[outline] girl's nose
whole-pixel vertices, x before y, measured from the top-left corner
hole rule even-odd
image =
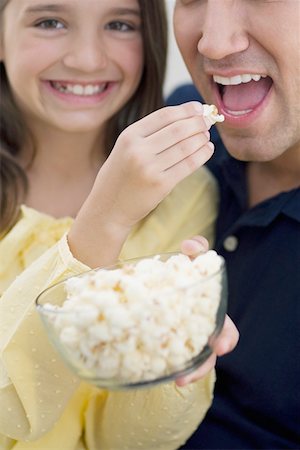
[[[244,14],[242,2],[233,0],[208,0],[201,21],[202,25],[201,36],[198,43],[198,51],[204,56],[209,59],[215,60],[219,60],[233,54],[246,50],[249,45],[249,37],[244,26],[245,12]]]
[[[94,34],[87,31],[83,34],[82,34],[76,38],[73,38],[69,48],[64,57],[64,64],[68,67],[74,69],[91,73],[101,70],[107,66],[108,58],[108,54],[105,43],[105,40],[97,33]]]

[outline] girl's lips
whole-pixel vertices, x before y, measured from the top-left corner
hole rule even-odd
[[[214,101],[219,111],[219,113],[224,115],[225,119],[225,123],[234,127],[242,128],[250,126],[259,116],[263,111],[266,107],[268,103],[273,92],[273,82],[270,78],[270,85],[268,89],[265,94],[259,102],[244,109],[235,111],[228,108],[224,104],[221,92],[219,85],[212,81],[212,87],[213,91]]]
[[[97,92],[86,94],[88,95],[81,94],[81,95],[71,92],[67,90],[64,93],[63,89],[59,89],[58,86],[66,85],[71,83],[53,81],[51,80],[46,80],[42,82],[46,88],[53,95],[67,104],[76,105],[96,105],[103,101],[116,86],[118,84],[115,82],[109,82],[105,83],[104,87]],[[72,82],[73,86],[85,86],[81,83],[73,83]],[[88,83],[85,85],[93,85],[93,83]]]

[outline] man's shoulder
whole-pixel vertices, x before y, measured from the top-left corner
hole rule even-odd
[[[186,83],[188,84],[184,84],[180,85],[173,90],[167,97],[165,103],[168,106],[172,106],[187,102],[188,101],[198,101],[203,102],[203,98],[202,97],[195,86],[191,83]]]

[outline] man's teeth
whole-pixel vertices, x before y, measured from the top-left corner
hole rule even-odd
[[[249,113],[253,110],[251,109],[246,109],[248,110],[235,111],[231,110],[227,110],[227,114],[228,113],[234,116],[241,116]]]
[[[65,85],[58,82],[52,82],[52,86],[60,92],[68,94],[68,93],[79,96],[90,96],[98,94],[104,91],[106,87],[106,83],[105,83],[97,85],[88,84],[90,85],[71,84],[67,84]]]
[[[266,78],[266,75],[254,74],[240,74],[242,75],[238,75],[231,77],[225,77],[217,75],[213,75],[213,81],[217,83],[223,85],[238,85],[242,83],[247,83],[253,80],[258,81],[262,78]]]

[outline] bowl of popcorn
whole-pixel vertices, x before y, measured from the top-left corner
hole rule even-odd
[[[112,389],[120,389],[151,385],[176,379],[198,368],[212,353],[211,344],[222,328],[226,312],[227,296],[226,272],[223,258],[211,250],[193,259],[180,253],[169,253],[122,261],[109,268],[94,269],[79,275],[68,278],[48,288],[39,295],[36,301],[36,306],[48,333],[50,339],[68,365],[81,378],[101,388]]]

